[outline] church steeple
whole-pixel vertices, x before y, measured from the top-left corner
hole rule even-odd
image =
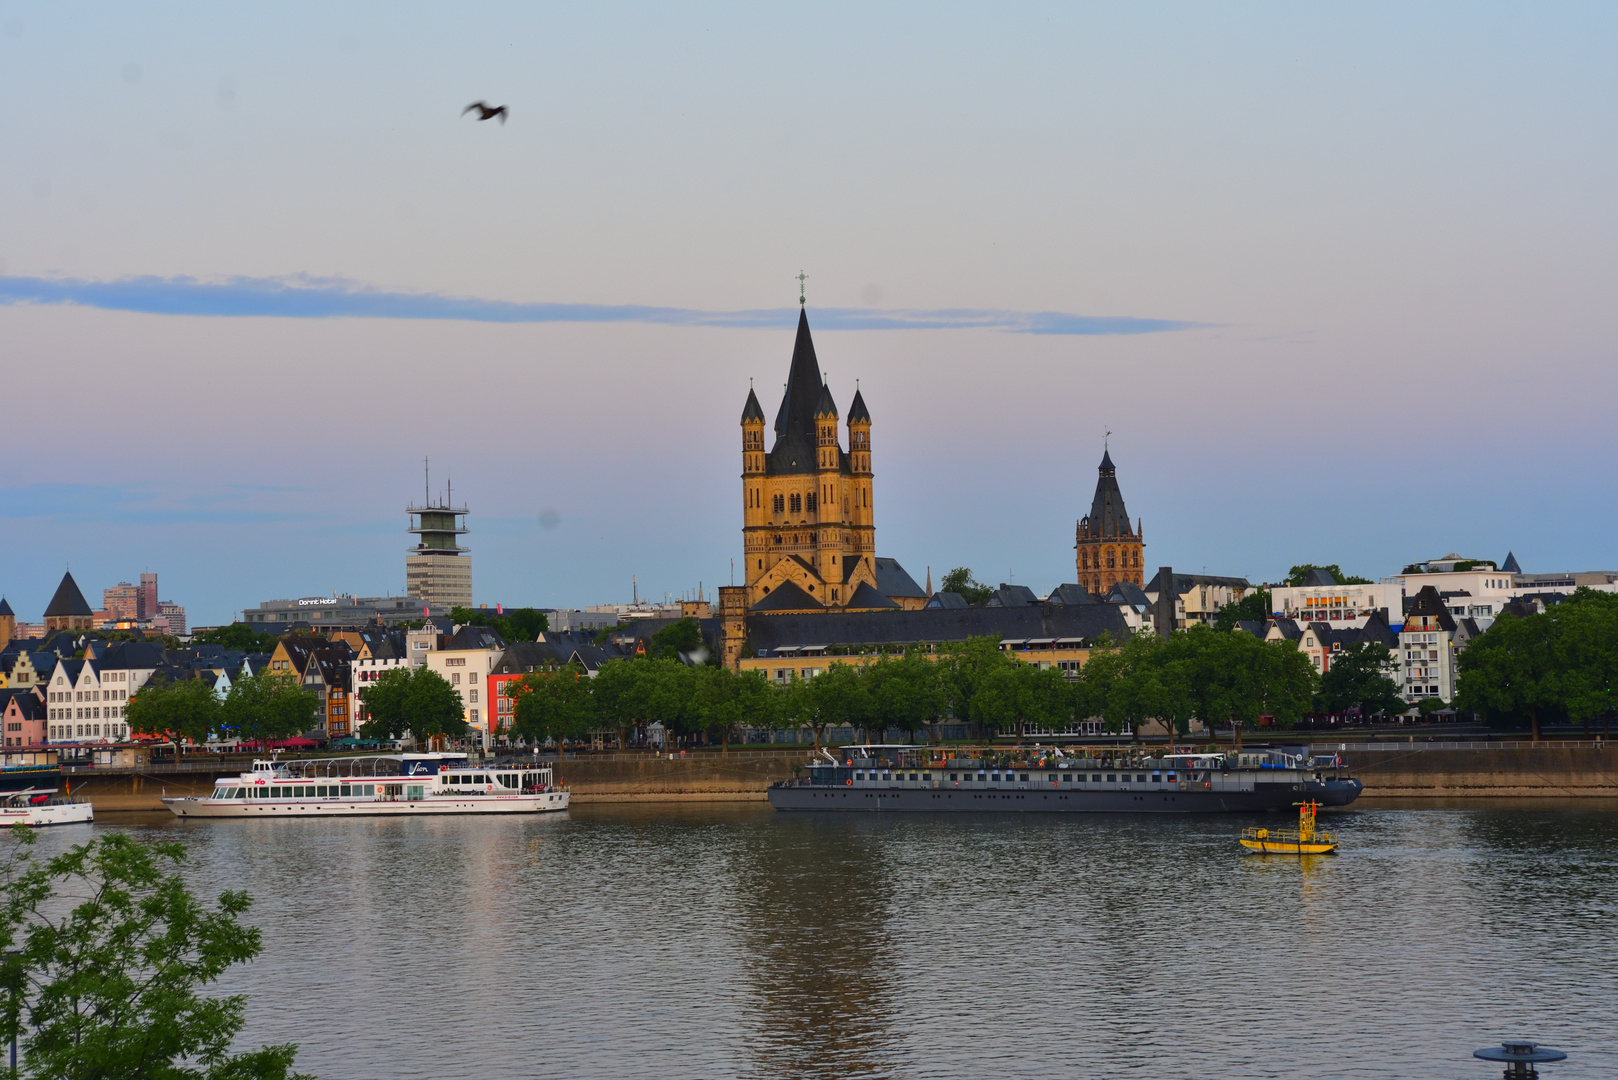
[[[1124,581],[1138,585],[1142,582],[1141,560],[1144,546],[1141,531],[1131,528],[1109,447],[1104,446],[1104,453],[1098,469],[1098,477],[1089,514],[1078,521],[1076,528],[1076,567],[1079,584],[1096,595],[1103,596],[1116,584]]]

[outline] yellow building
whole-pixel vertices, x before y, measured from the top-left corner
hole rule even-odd
[[[774,423],[774,445],[765,450],[765,413],[751,388],[741,417],[744,510],[745,608],[749,614],[890,609],[903,606],[880,591],[876,561],[869,412],[858,389],[849,407],[847,451],[840,441],[838,409],[820,371],[805,311],[801,309],[787,386]]]
[[[1143,527],[1139,522],[1132,531],[1109,452],[1104,452],[1090,514],[1079,521],[1076,528],[1076,563],[1078,583],[1093,594],[1104,596],[1119,582],[1142,585]]]

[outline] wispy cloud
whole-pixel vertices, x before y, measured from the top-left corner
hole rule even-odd
[[[274,504],[287,502],[284,496],[297,494],[299,489],[258,485],[233,485],[207,490],[172,484],[41,483],[0,488],[0,521],[43,521],[71,525],[129,525],[262,524],[319,520],[313,512]]]
[[[226,317],[429,319],[506,323],[643,323],[740,328],[772,328],[791,324],[796,318],[796,308],[716,311],[651,306],[513,302],[417,293],[384,292],[347,279],[298,276],[283,278],[228,278],[209,282],[191,278],[130,277],[107,281],[0,276],[0,304],[67,304],[109,310],[168,315]],[[986,329],[1017,333],[1068,335],[1142,334],[1198,328],[1207,324],[1176,320],[981,309],[903,310],[823,308],[815,310],[815,327],[826,330],[939,329]]]

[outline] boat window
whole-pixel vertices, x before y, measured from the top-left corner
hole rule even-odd
[[[1023,782],[1027,782],[1030,778],[1029,774],[1020,774],[1020,780]]]
[[[856,771],[853,777],[857,780],[863,780],[864,776],[862,771]]]
[[[1048,781],[1054,783],[1058,781],[1058,773],[1048,773]]]
[[[1116,774],[1107,774],[1107,782],[1116,782],[1117,779]],[[1125,778],[1127,781],[1127,776]]]
[[[1072,782],[1074,779],[1074,774],[1069,773],[1062,775],[1062,780],[1065,782]]]
[[[1176,782],[1176,773],[1169,773],[1167,777],[1167,781],[1171,783]]]
[[[1139,774],[1136,778],[1137,782],[1141,783],[1145,783],[1147,780],[1147,776],[1144,774]]]
[[[958,781],[959,778],[958,773],[952,772],[949,775],[949,781]]]
[[[360,785],[362,796],[374,796],[375,792],[375,785],[369,784]]]
[[[348,797],[351,793],[351,785],[345,783],[340,786],[340,793],[341,797]]]
[[[996,773],[991,773],[989,779],[996,782],[999,780],[999,776],[998,772],[994,772]]]
[[[983,782],[985,779],[985,774],[981,771],[977,773],[976,779],[980,782]]]
[[[923,782],[931,782],[931,776],[930,772],[924,772],[920,775]]]

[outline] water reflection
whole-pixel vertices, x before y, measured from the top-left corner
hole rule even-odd
[[[743,969],[752,989],[743,1002],[754,1033],[747,1046],[761,1074],[780,1077],[877,1076],[890,1074],[896,1056],[892,973],[899,963],[892,944],[893,888],[884,844],[871,836],[870,820],[839,815],[783,816],[742,839],[732,863],[742,901],[739,924],[745,955]]]

